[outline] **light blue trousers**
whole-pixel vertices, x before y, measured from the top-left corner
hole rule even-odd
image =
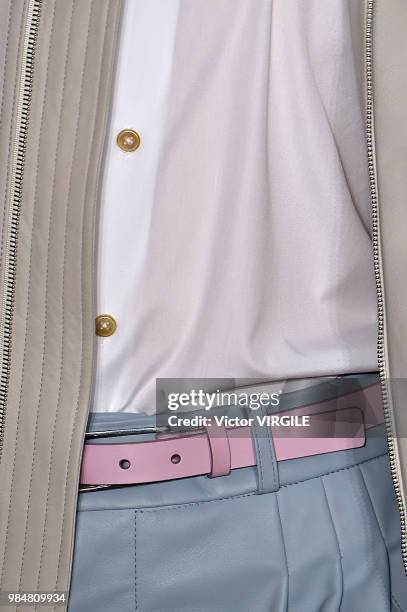
[[[278,463],[279,489],[259,495],[256,468],[235,469],[229,476],[212,479],[201,477],[80,494],[69,612],[372,612],[407,611],[407,580],[403,571],[400,550],[400,523],[390,475],[386,441],[382,427],[369,431],[367,443],[363,448]]]

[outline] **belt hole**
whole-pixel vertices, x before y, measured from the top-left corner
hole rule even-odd
[[[131,464],[129,460],[125,459],[121,459],[123,460],[120,460],[119,465],[121,469],[129,469]]]
[[[171,456],[171,462],[174,464],[179,464],[181,461],[181,456],[179,454],[175,454]]]

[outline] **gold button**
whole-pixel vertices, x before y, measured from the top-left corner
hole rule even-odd
[[[117,144],[123,151],[128,152],[132,152],[138,149],[140,145],[141,141],[140,136],[137,132],[131,129],[125,129],[120,132],[117,136]]]
[[[108,337],[114,334],[117,328],[116,320],[111,316],[106,314],[103,314],[96,317],[95,326],[96,335],[104,337]]]

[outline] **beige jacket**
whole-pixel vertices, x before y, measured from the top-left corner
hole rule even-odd
[[[80,461],[93,375],[95,220],[122,0],[1,0],[0,7],[0,156],[3,170],[0,174],[0,543],[0,590],[69,590]],[[405,405],[407,378],[407,171],[407,1],[401,0],[343,0],[352,4],[366,86],[366,132],[372,200],[373,238],[379,320],[378,352],[389,439],[390,459],[403,530],[403,555],[407,559],[405,532],[407,467],[407,409]]]

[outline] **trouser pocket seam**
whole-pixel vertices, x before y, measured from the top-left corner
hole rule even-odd
[[[392,593],[391,598],[391,599],[393,603],[396,607],[399,612],[405,612],[405,608],[402,608],[395,596]]]

